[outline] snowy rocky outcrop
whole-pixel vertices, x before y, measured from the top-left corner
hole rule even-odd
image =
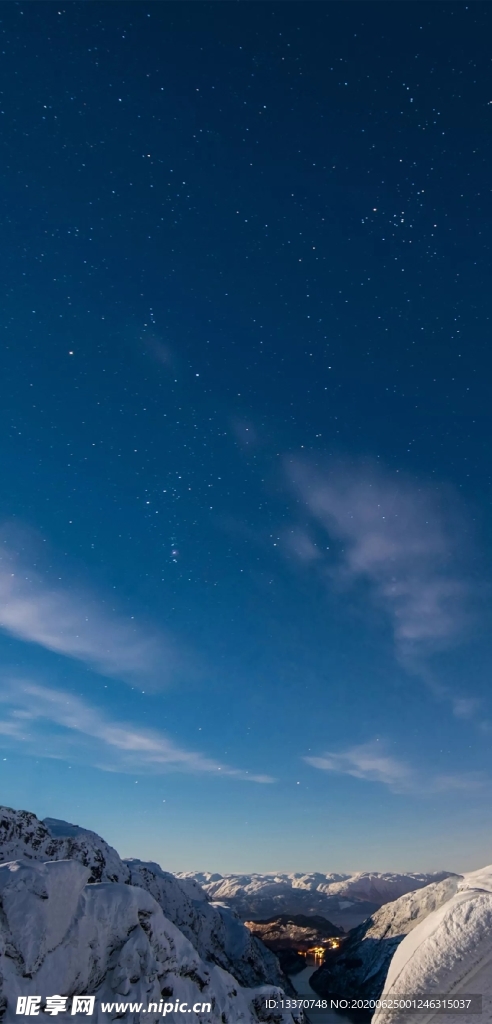
[[[451,1014],[430,1012],[413,1015],[407,1012],[402,1015],[392,1010],[379,1010],[373,1018],[373,1024],[395,1024],[400,1022],[426,1024],[431,1021],[441,1024],[450,1024],[458,1019],[461,1024],[476,1024],[477,1019],[486,1024],[492,1022],[492,865],[477,871],[464,875],[457,888],[447,901],[417,925],[403,940],[396,951],[390,965],[382,997],[397,999],[410,994],[413,998],[426,997],[436,994],[458,997],[462,994],[479,993],[483,998],[482,1015],[460,1013],[459,1019]]]
[[[405,893],[418,889],[447,877],[448,872],[425,874],[363,873],[344,875],[315,873],[224,875],[199,872],[178,874],[180,880],[194,878],[203,888],[210,899],[224,902],[235,910],[242,920],[263,920],[283,914],[299,914],[322,915],[342,928],[348,930],[366,919],[388,901],[396,899]]]
[[[194,880],[189,880],[183,884],[171,874],[162,870],[157,864],[128,859],[125,864],[129,867],[131,884],[142,887],[152,894],[164,911],[166,915],[190,940],[203,958],[214,962],[233,974],[241,984],[249,986],[268,983],[286,987],[286,979],[281,972],[276,958],[241,922],[229,908],[209,903],[205,894]]]
[[[129,882],[130,872],[115,850],[100,837],[93,832],[65,822],[52,819],[41,821],[31,812],[4,807],[0,807],[0,860],[4,862],[19,858],[26,860],[76,860],[89,869],[89,882]]]
[[[181,881],[155,864],[133,860],[123,861],[114,849],[95,833],[63,821],[48,819],[42,822],[29,812],[0,807],[0,867],[5,868],[14,860],[19,864],[10,877],[22,881],[20,888],[41,899],[48,898],[37,894],[44,871],[52,879],[65,877],[62,872],[68,870],[76,891],[76,878],[83,878],[84,893],[79,895],[82,903],[77,912],[85,920],[87,914],[100,914],[104,920],[109,912],[119,935],[124,926],[115,917],[119,900],[127,890],[142,891],[158,908],[162,918],[157,917],[159,928],[168,927],[192,947],[197,963],[215,979],[226,977],[225,985],[236,989],[235,1001],[247,997],[240,994],[242,985],[249,991],[248,998],[261,1000],[262,986],[268,985],[290,990],[290,984],[282,973],[276,957],[249,932],[230,909],[211,904],[198,883],[192,879]],[[14,961],[18,960],[22,977],[24,952],[12,938],[3,936],[8,948],[14,949]],[[88,981],[93,987],[105,973],[107,964],[103,961]],[[227,1020],[243,1020],[235,1003],[234,1016],[228,1016],[230,1008],[224,1010]],[[4,972],[7,988],[12,982],[11,974]],[[257,1020],[255,1009],[244,1020]],[[57,946],[59,958],[64,956],[61,946]],[[131,1001],[138,1001],[140,997],[131,995]],[[55,902],[42,906],[54,908]],[[98,891],[102,897],[94,903]],[[73,917],[69,928],[75,928]],[[51,917],[46,927],[52,928]],[[60,992],[61,982],[54,990]],[[179,987],[172,990],[181,995]],[[25,986],[20,994],[27,994]],[[30,868],[32,875],[25,875]]]
[[[97,1024],[117,1019],[133,1024],[151,1024],[162,1020],[162,1013],[155,1012],[161,1000],[186,1002],[188,1007],[200,1006],[186,1014],[189,1024],[252,1024],[269,1019],[261,1008],[266,997],[279,997],[280,990],[265,986],[257,989],[242,988],[232,976],[218,966],[203,961],[192,944],[173,923],[166,918],[156,900],[143,888],[116,882],[87,884],[90,871],[79,862],[66,860],[41,862],[31,859],[0,864],[0,955],[1,971],[0,998],[5,1024],[15,1024],[17,996],[41,996],[43,1007],[47,996],[60,995],[68,997],[67,1009],[58,1015],[58,1020],[83,1024],[87,1019],[85,1014],[70,1014],[72,996],[89,993],[96,997],[93,1021]],[[277,1024],[293,1023],[289,1014],[269,1018]],[[183,1014],[171,1012],[164,1018],[174,1024],[183,1019]],[[132,1010],[123,1009],[121,1003],[134,1003]],[[148,1013],[149,1003],[155,1003],[155,1009]],[[204,1001],[212,1008],[202,1011]],[[103,1008],[102,1003],[112,1004],[112,1009]]]
[[[395,900],[384,905],[365,922],[352,930],[348,938],[343,944],[338,955],[328,957],[326,961],[311,978],[311,985],[319,995],[337,995],[343,998],[379,998],[384,986],[390,963],[397,948],[405,936],[454,895],[462,879],[462,875],[451,875],[444,880],[406,894]]]
[[[204,891],[194,879],[179,880],[156,864],[133,860],[123,861],[115,850],[94,832],[57,819],[47,819],[40,821],[30,812],[1,808],[0,813],[0,860],[4,861],[18,858],[44,861],[67,859],[77,861],[89,869],[89,883],[102,882],[120,882],[135,885],[147,890],[159,904],[165,916],[182,931],[195,947],[202,958],[217,964],[234,975],[241,984],[249,986],[272,984],[289,989],[289,983],[281,971],[276,957],[245,928],[229,908],[211,905]]]

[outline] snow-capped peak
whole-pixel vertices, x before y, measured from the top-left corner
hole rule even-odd
[[[0,1000],[6,1008],[5,1021],[14,1023],[17,995],[90,992],[105,1001],[124,998],[145,1007],[151,1002],[159,1002],[164,991],[190,1003],[211,1001],[211,1013],[190,1014],[189,1024],[213,1024],[226,1020],[255,1024],[264,1012],[264,999],[281,995],[284,979],[275,956],[253,937],[229,909],[213,907],[195,880],[185,886],[158,865],[137,860],[123,861],[114,849],[92,831],[53,818],[42,822],[29,812],[0,808],[0,895],[4,915],[0,923],[0,950],[9,949],[1,974]],[[95,1024],[109,1019],[100,1011],[93,1020]],[[285,1024],[293,1020],[288,1012],[278,1018]],[[59,1019],[77,1023],[77,1017],[60,1015]],[[141,1017],[143,1024],[154,1024],[148,1013]],[[181,1018],[173,1014],[166,1017],[173,1024]],[[133,1024],[141,1020],[139,1015],[130,1015]]]

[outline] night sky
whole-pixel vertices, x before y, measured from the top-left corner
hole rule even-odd
[[[126,856],[151,857],[170,870],[259,871],[473,869],[492,860],[491,530],[491,6],[481,2],[116,2],[0,3],[2,76],[0,127],[2,227],[0,581],[2,802],[94,828]]]

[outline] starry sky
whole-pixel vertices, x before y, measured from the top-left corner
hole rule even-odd
[[[156,859],[169,870],[308,871],[473,869],[491,861],[492,705],[490,687],[492,589],[490,331],[491,155],[490,4],[479,2],[176,2],[48,3],[0,4],[3,89],[1,100],[2,302],[0,360],[0,681],[2,802],[94,828],[125,855]]]

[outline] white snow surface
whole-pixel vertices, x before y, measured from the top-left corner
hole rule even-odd
[[[236,910],[242,919],[265,919],[283,913],[319,913],[344,926],[344,914],[350,926],[367,917],[385,903],[395,900],[406,893],[440,881],[448,876],[449,872],[429,873],[391,873],[361,872],[351,875],[313,873],[250,874],[246,875],[233,874],[223,875],[204,872],[187,872],[176,875],[181,880],[196,879],[211,899],[224,902]],[[356,921],[351,919],[357,914],[358,904],[367,904]]]
[[[60,820],[48,819],[42,822],[29,812],[2,808],[0,812],[0,860],[20,859],[53,860],[66,859],[78,861],[89,869],[89,883],[102,882],[120,882],[139,886],[149,891],[162,908],[164,915],[182,931],[205,960],[210,960],[232,973],[241,984],[251,986],[264,984],[285,985],[286,980],[280,970],[276,957],[245,928],[230,909],[213,907],[209,901],[207,895],[194,879],[179,880],[172,874],[163,870],[158,864],[132,859],[124,861],[113,848],[94,832]]]
[[[87,885],[88,870],[75,861],[28,862],[13,861],[0,865],[0,894],[4,916],[0,926],[0,949],[2,968],[2,997],[6,1006],[4,1020],[9,1024],[16,1020],[16,999],[20,995],[50,996],[89,993],[96,995],[95,1014],[91,1019],[97,1024],[118,1018],[129,1021],[160,1022],[159,1014],[122,1013],[117,1009],[103,1015],[101,1002],[159,1003],[163,989],[168,998],[178,998],[192,1006],[198,1001],[212,1003],[212,1012],[186,1014],[190,1024],[215,1024],[222,1020],[252,1024],[260,1019],[254,1004],[263,997],[279,994],[279,990],[266,986],[259,989],[243,989],[233,977],[218,966],[203,962],[196,950],[175,925],[165,918],[160,907],[150,894],[141,888],[120,883],[96,883]],[[60,1013],[57,1020],[81,1023],[87,1019],[84,1015]],[[177,1024],[183,1014],[168,1014],[165,1020]],[[283,1022],[293,1019],[285,1015]]]
[[[253,1024],[268,1017],[261,1006],[264,998],[280,994],[282,977],[277,960],[228,909],[212,906],[196,882],[183,887],[175,877],[155,864],[134,860],[122,861],[116,851],[91,831],[49,819],[44,824],[29,812],[0,808],[0,936],[0,1000],[7,1024],[14,1021],[17,995],[92,994],[97,996],[95,1023],[111,1020],[111,1014],[101,1014],[100,1001],[160,1002],[162,991],[190,1004],[211,1001],[213,1008],[211,1014],[186,1014],[190,1024],[218,1022]],[[115,1011],[113,1015],[130,1022],[153,1024],[153,1014],[130,1013],[123,1017]],[[292,1024],[291,1014],[275,1015],[275,1023]],[[78,1015],[59,1014],[57,1019],[78,1022]],[[179,1013],[165,1016],[173,1024],[184,1018]]]
[[[19,811],[0,806],[0,861],[6,861],[19,858],[29,860],[58,860],[62,859],[77,860],[90,869],[88,882],[129,882],[130,871],[114,849],[95,833],[63,821],[48,819],[44,822],[28,811]]]
[[[381,998],[400,998],[410,995],[415,998],[437,994],[449,996],[477,993],[483,995],[483,1012],[481,1017],[471,1014],[460,1014],[459,1018],[446,1014],[400,1014],[392,1010],[379,1010],[373,1018],[373,1024],[394,1024],[401,1021],[423,1024],[434,1021],[438,1024],[450,1024],[458,1019],[461,1024],[476,1024],[478,1019],[484,1024],[492,1022],[492,866],[464,875],[456,893],[438,909],[431,913],[406,936],[393,956]]]
[[[298,890],[314,891],[353,900],[365,900],[382,903],[397,898],[405,893],[425,886],[435,881],[439,881],[450,873],[444,872],[428,874],[414,873],[405,874],[362,872],[351,875],[285,873],[281,874],[221,875],[204,872],[176,874],[179,879],[195,879],[210,897],[226,900],[239,896],[278,895],[283,891]]]
[[[182,880],[163,870],[156,864],[132,859],[125,862],[129,869],[131,884],[140,886],[152,894],[169,918],[187,936],[204,959],[211,960],[233,974],[240,983],[248,986],[266,983],[282,986],[285,982],[275,955],[256,939],[229,908],[209,902],[200,886],[193,879]]]
[[[317,886],[318,890],[333,895],[354,900],[365,900],[382,904],[395,900],[406,893],[422,888],[433,882],[441,881],[449,873],[443,872],[430,874],[412,873],[390,873],[360,872],[340,881],[327,883],[329,885]]]
[[[430,914],[450,899],[456,892],[463,876],[452,875],[442,881],[403,895],[396,900],[384,905],[350,933],[337,958],[329,960],[320,967],[313,979],[313,986],[320,995],[337,995],[343,998],[356,998],[376,999],[381,996],[392,957],[403,938]]]

